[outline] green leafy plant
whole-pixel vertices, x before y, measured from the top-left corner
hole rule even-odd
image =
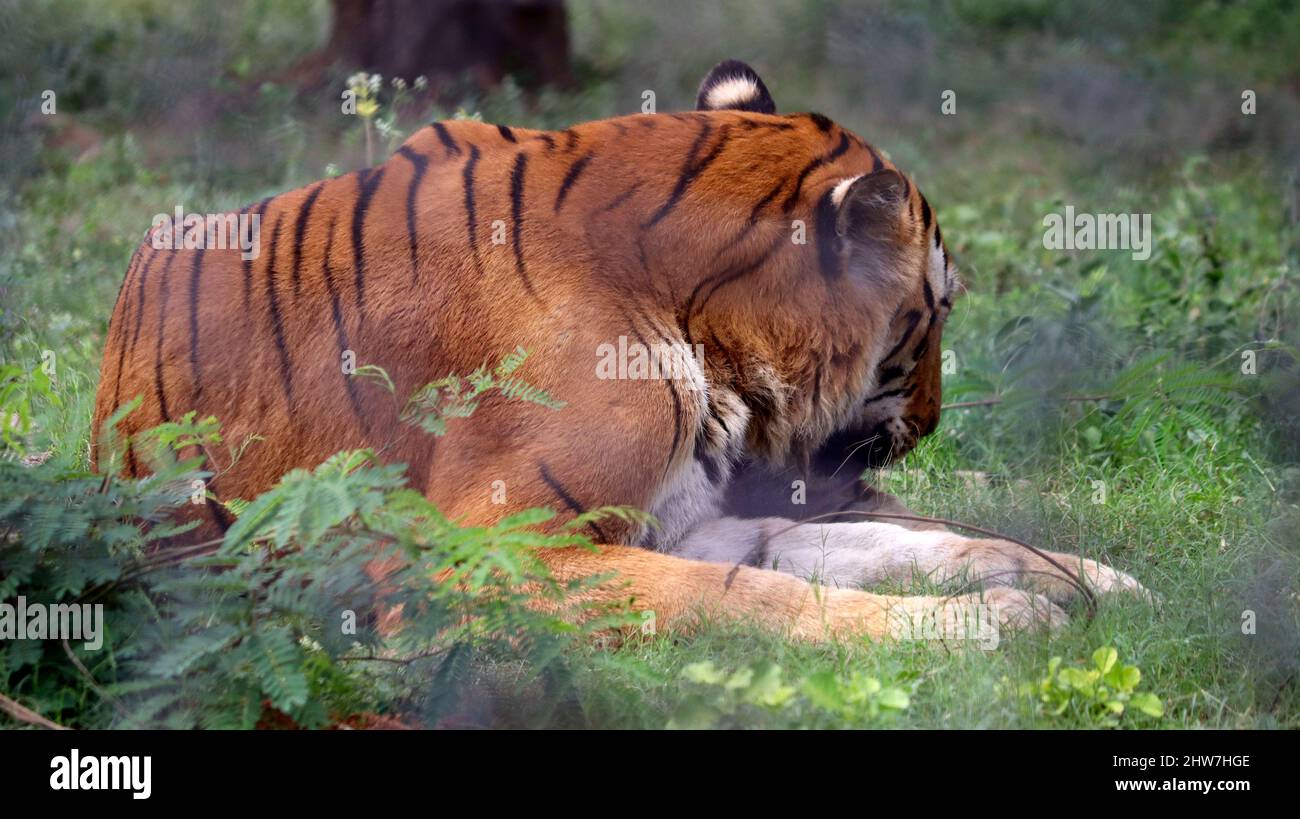
[[[38,366],[30,370],[15,364],[0,365],[0,437],[7,448],[21,449],[23,439],[32,430],[33,402],[43,400],[55,406],[61,405],[61,399],[53,389],[51,379],[43,368]]]
[[[686,665],[679,677],[689,693],[670,721],[669,728],[739,727],[770,722],[791,727],[814,727],[823,724],[873,724],[892,714],[904,711],[910,706],[910,695],[900,686],[883,684],[879,679],[855,671],[843,677],[831,671],[816,672],[791,684],[784,682],[782,669],[770,661],[742,667],[730,673],[718,669],[710,660]]]
[[[904,688],[894,685],[885,685],[877,678],[855,671],[845,677],[839,676],[828,670],[807,676],[801,686],[801,690],[813,704],[822,709],[837,714],[848,723],[871,721],[883,715],[907,710],[910,705],[910,696]]]
[[[435,435],[445,434],[448,419],[467,417],[475,411],[486,394],[495,391],[507,399],[527,402],[551,409],[562,409],[566,403],[551,396],[544,390],[528,383],[513,374],[527,361],[528,353],[523,347],[517,347],[515,351],[503,357],[495,367],[490,369],[485,365],[479,367],[466,377],[451,375],[426,385],[413,394],[401,414],[401,419]]]
[[[375,133],[384,139],[386,152],[391,153],[404,138],[405,133],[397,127],[400,110],[410,97],[412,89],[417,92],[423,91],[428,85],[424,76],[417,77],[409,86],[405,79],[398,77],[391,78],[386,92],[382,75],[357,72],[346,80],[346,92],[351,94],[355,107],[355,114],[362,120],[367,166],[375,163],[374,137]]]
[[[65,643],[60,652],[41,640],[0,642],[0,688],[42,714],[83,727],[124,726],[189,727],[321,726],[363,714],[394,714],[429,724],[454,707],[473,658],[494,655],[515,658],[534,676],[562,674],[565,644],[605,629],[630,627],[635,621],[623,607],[583,605],[581,591],[608,578],[553,580],[540,553],[554,548],[593,548],[579,529],[606,516],[649,525],[649,515],[629,508],[594,509],[544,533],[556,513],[545,508],[522,511],[491,526],[465,527],[446,519],[424,496],[406,486],[404,465],[383,463],[369,450],[339,452],[314,469],[291,470],[273,488],[250,500],[224,503],[237,517],[221,539],[155,548],[199,525],[186,511],[196,483],[211,476],[204,469],[207,450],[224,442],[216,419],[188,415],[125,438],[116,425],[141,405],[136,398],[109,418],[100,440],[101,474],[0,460],[0,599],[21,595],[36,603],[96,603],[104,607],[108,636],[104,650],[90,653]],[[438,436],[446,432],[445,418],[469,416],[487,391],[557,407],[562,405],[513,375],[527,357],[521,348],[490,371],[484,366],[464,379],[451,376],[418,392],[405,419]],[[150,476],[128,480],[118,474],[128,445],[150,468]],[[367,368],[362,374],[391,383],[379,368]],[[379,625],[401,613],[401,627]]]
[[[1069,710],[1096,724],[1109,727],[1118,726],[1126,713],[1136,713],[1158,720],[1164,713],[1163,703],[1154,693],[1137,691],[1142,674],[1137,666],[1119,663],[1118,650],[1106,645],[1092,653],[1092,666],[1062,666],[1062,657],[1053,657],[1049,662],[1046,676],[1031,690],[1036,691],[1039,700],[1051,715],[1060,716]]]

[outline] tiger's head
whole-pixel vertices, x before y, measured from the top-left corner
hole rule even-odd
[[[901,457],[938,426],[941,401],[942,329],[961,287],[933,210],[916,185],[864,141],[818,115],[806,115],[829,136],[845,133],[849,149],[821,154],[802,169],[819,243],[817,263],[824,275],[787,278],[806,285],[787,293],[774,324],[789,323],[772,333],[787,351],[800,326],[809,340],[802,361],[787,353],[785,360],[794,362],[779,377],[785,396],[783,417],[795,419],[787,428],[768,432],[755,448],[772,459],[800,462],[814,474],[850,480]],[[729,60],[715,67],[701,85],[696,107],[703,110],[737,110],[772,115],[776,108],[762,80],[747,64]]]
[[[837,232],[850,274],[871,276],[885,267],[895,272],[887,278],[897,284],[886,332],[870,362],[869,388],[842,424],[812,456],[814,471],[825,474],[847,471],[856,476],[868,468],[878,468],[907,454],[919,440],[937,429],[941,406],[942,331],[960,284],[931,206],[917,188],[895,170],[882,170],[842,181],[831,194],[838,206]]]

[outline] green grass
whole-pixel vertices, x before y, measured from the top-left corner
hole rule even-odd
[[[997,14],[963,4],[951,19],[924,3],[897,19],[869,3],[799,9],[777,2],[732,32],[710,14],[684,39],[671,20],[603,2],[573,3],[580,89],[526,101],[510,86],[463,103],[489,120],[548,127],[635,109],[641,87],[659,88],[662,109],[687,100],[698,70],[721,57],[753,53],[796,69],[766,79],[787,109],[821,109],[890,150],[927,191],[971,290],[957,305],[944,340],[958,366],[945,379],[946,402],[1001,397],[1003,404],[947,410],[938,432],[878,481],[917,511],[998,529],[1049,549],[1093,557],[1133,574],[1161,596],[1160,606],[1107,598],[1091,622],[1078,609],[1060,634],[1008,638],[994,651],[936,642],[797,644],[739,623],[702,623],[691,632],[574,649],[563,678],[539,678],[509,655],[480,661],[463,719],[480,724],[659,728],[673,723],[760,726],[1095,727],[1096,716],[1080,706],[1055,714],[1022,688],[1040,684],[1053,657],[1084,667],[1098,647],[1113,646],[1165,706],[1162,718],[1126,713],[1123,727],[1300,727],[1300,563],[1297,552],[1295,265],[1300,246],[1285,153],[1263,128],[1243,150],[1219,148],[1172,115],[1169,134],[1136,128],[1112,145],[1081,142],[1087,125],[1031,95],[1028,115],[1011,103],[1033,84],[998,85],[998,70],[1047,77],[1063,65],[1116,63],[1166,89],[1188,89],[1216,71],[1248,73],[1284,107],[1285,53],[1260,46],[1259,19],[1288,37],[1297,17],[1264,3],[1164,16],[1165,25],[1113,55],[1093,32],[1031,4],[1002,3]],[[226,209],[361,162],[362,130],[267,87],[234,127],[254,157],[198,163],[211,136],[192,134],[193,152],[179,158],[150,159],[131,117],[153,114],[149,95],[131,94],[125,111],[96,100],[95,89],[122,88],[134,76],[124,55],[141,42],[164,43],[162,33],[139,24],[139,7],[126,4],[101,20],[73,19],[76,80],[84,86],[87,66],[107,72],[101,84],[80,89],[84,116],[108,135],[99,156],[78,164],[35,150],[4,171],[13,191],[0,201],[0,363],[36,367],[46,349],[55,352],[59,407],[39,402],[26,448],[69,466],[85,464],[91,408],[107,319],[130,254],[152,215],[181,201],[189,209]],[[883,36],[904,36],[914,24],[953,48],[902,78],[880,77],[881,98],[897,112],[866,104],[848,76],[855,54],[818,52],[827,32],[867,11],[892,23]],[[1043,250],[1041,218],[1066,203],[1093,211],[1153,213],[1157,253],[1141,264],[1122,252],[1068,253]],[[311,47],[287,13],[248,3],[265,24],[212,40],[212,60],[245,71]],[[812,678],[846,696],[867,677],[907,696],[907,707],[868,708],[878,693],[837,710],[802,687]],[[960,118],[936,122],[937,94],[950,70],[966,67]],[[30,73],[8,75],[9,84],[58,82],[60,62],[32,46]],[[970,35],[996,38],[1009,52],[992,64],[963,45]],[[749,668],[757,681],[709,686],[703,662],[726,674]],[[452,109],[404,113],[403,127]],[[1257,374],[1240,371],[1245,350],[1257,351]],[[1010,46],[1045,40],[1051,45],[1025,56]],[[1247,610],[1255,614],[1254,634],[1242,633]],[[935,591],[922,583],[889,591]]]

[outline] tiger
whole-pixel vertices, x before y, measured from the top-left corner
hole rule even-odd
[[[869,142],[819,113],[779,114],[763,79],[746,63],[728,60],[705,75],[693,111],[631,114],[550,131],[455,119],[422,126],[383,163],[270,197],[237,213],[260,218],[264,246],[253,259],[232,249],[159,249],[146,238],[129,265],[107,331],[94,414],[95,429],[135,395],[141,404],[120,422],[126,437],[191,411],[219,418],[227,441],[256,440],[235,465],[212,457],[211,496],[249,499],[269,489],[290,469],[320,464],[338,450],[370,448],[405,467],[410,484],[453,520],[488,526],[524,509],[550,506],[562,513],[548,527],[601,507],[636,507],[649,517],[605,518],[584,525],[595,549],[542,549],[548,571],[560,582],[606,574],[612,581],[582,592],[591,602],[622,603],[653,615],[657,628],[687,628],[702,615],[735,618],[803,640],[896,637],[898,617],[950,616],[982,603],[1009,629],[1057,629],[1079,589],[1046,560],[1004,540],[964,537],[942,527],[874,520],[853,511],[907,508],[863,487],[862,474],[900,459],[939,425],[941,333],[962,287],[934,210],[914,182]],[[566,404],[560,411],[491,394],[440,438],[400,421],[392,397],[339,366],[348,357],[384,368],[398,396],[521,348],[527,350],[526,380]],[[671,377],[602,377],[598,352],[624,344],[688,351]],[[1090,559],[1047,552],[1103,592],[1143,592],[1133,577]],[[972,577],[968,590],[955,596],[875,594],[868,587],[921,576],[941,582]],[[754,500],[788,495],[792,477],[816,497],[804,507]],[[225,529],[233,520],[225,505],[208,500],[205,525]],[[148,471],[128,448],[121,472],[137,477]],[[799,523],[800,511],[832,513],[833,520]]]

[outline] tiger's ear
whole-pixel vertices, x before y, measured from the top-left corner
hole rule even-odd
[[[836,233],[842,238],[860,245],[880,245],[900,241],[909,193],[909,185],[896,170],[882,169],[841,183],[846,189],[835,188],[831,194],[832,200],[838,207],[836,218]]]
[[[697,95],[696,110],[735,110],[774,115],[776,107],[763,81],[748,64],[735,60],[727,60],[715,66],[702,81]]]

